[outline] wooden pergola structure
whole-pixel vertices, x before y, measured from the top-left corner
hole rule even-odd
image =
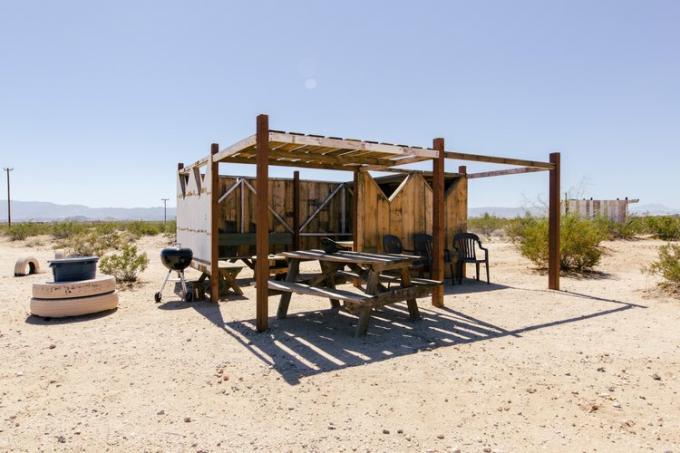
[[[559,289],[560,158],[559,153],[551,153],[549,163],[446,151],[444,138],[435,138],[431,148],[281,131],[270,129],[268,115],[257,115],[256,133],[222,150],[217,143],[211,145],[210,155],[188,166],[178,163],[178,242],[194,251],[193,266],[211,276],[219,275],[219,238],[218,223],[220,194],[219,177],[219,163],[252,164],[256,166],[255,190],[256,194],[256,307],[257,331],[268,329],[268,304],[269,252],[270,248],[268,191],[269,165],[278,166],[348,171],[354,173],[353,232],[357,231],[360,216],[356,215],[358,200],[362,195],[358,183],[361,173],[371,170],[393,172],[408,171],[394,167],[420,162],[432,161],[432,192],[433,280],[444,281],[445,224],[444,209],[444,175],[445,159],[451,159],[512,165],[520,167],[502,171],[467,174],[466,167],[459,167],[459,173],[469,178],[475,178],[541,171],[550,171],[550,230],[549,289]],[[440,284],[432,293],[432,304],[438,307],[443,306],[443,288]],[[218,278],[210,278],[211,297],[215,303],[218,297]]]

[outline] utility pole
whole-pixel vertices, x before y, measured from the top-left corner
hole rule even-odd
[[[163,201],[164,205],[164,226],[167,222],[167,201],[170,199],[166,198],[162,198],[161,200]]]
[[[8,227],[11,228],[11,209],[10,182],[10,172],[14,170],[15,169],[11,168],[5,167],[4,170],[6,172],[7,176],[7,207],[8,223]]]

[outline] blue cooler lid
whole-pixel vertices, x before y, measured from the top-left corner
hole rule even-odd
[[[48,262],[50,266],[62,264],[72,264],[98,262],[99,257],[95,256],[89,256],[87,257],[73,257],[65,258],[50,260]]]

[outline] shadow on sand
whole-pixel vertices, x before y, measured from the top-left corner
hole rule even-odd
[[[27,324],[38,325],[55,325],[76,323],[90,321],[108,316],[116,312],[117,308],[92,314],[83,315],[59,318],[42,317],[34,315],[29,315],[25,321]]]
[[[330,308],[302,313],[294,313],[283,321],[270,316],[270,330],[264,334],[256,333],[254,320],[225,322],[219,306],[206,302],[185,303],[181,302],[168,302],[158,307],[162,309],[183,309],[191,307],[219,328],[223,330],[266,364],[275,370],[291,385],[297,385],[302,378],[322,373],[381,361],[426,350],[481,341],[509,336],[521,338],[523,333],[609,315],[635,308],[647,308],[640,305],[575,293],[562,292],[561,294],[616,304],[615,308],[585,313],[578,316],[507,330],[502,327],[468,315],[452,308],[430,309],[419,303],[422,319],[415,322],[408,322],[408,312],[405,304],[396,304],[374,311],[368,334],[365,338],[353,338],[357,318],[344,312],[339,312]],[[508,289],[543,292],[536,290],[510,287],[496,284],[476,283],[446,287],[446,294],[461,294]],[[272,296],[270,306],[274,305],[279,300]]]

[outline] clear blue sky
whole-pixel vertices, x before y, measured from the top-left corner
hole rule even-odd
[[[563,187],[593,197],[640,197],[643,202],[680,207],[680,1],[441,1],[437,2],[357,1],[329,2],[94,1],[0,1],[0,166],[13,166],[13,198],[104,206],[159,206],[161,197],[175,198],[175,163],[193,161],[208,154],[211,141],[225,146],[254,132],[256,113],[269,113],[271,128],[427,146],[435,136],[445,136],[447,149],[545,160],[554,149],[563,152]],[[546,194],[547,175],[537,174],[471,181],[470,206],[517,206]],[[324,177],[349,180],[350,174],[336,173]],[[455,170],[459,162],[449,162],[446,170]],[[471,171],[490,167],[470,164]]]

